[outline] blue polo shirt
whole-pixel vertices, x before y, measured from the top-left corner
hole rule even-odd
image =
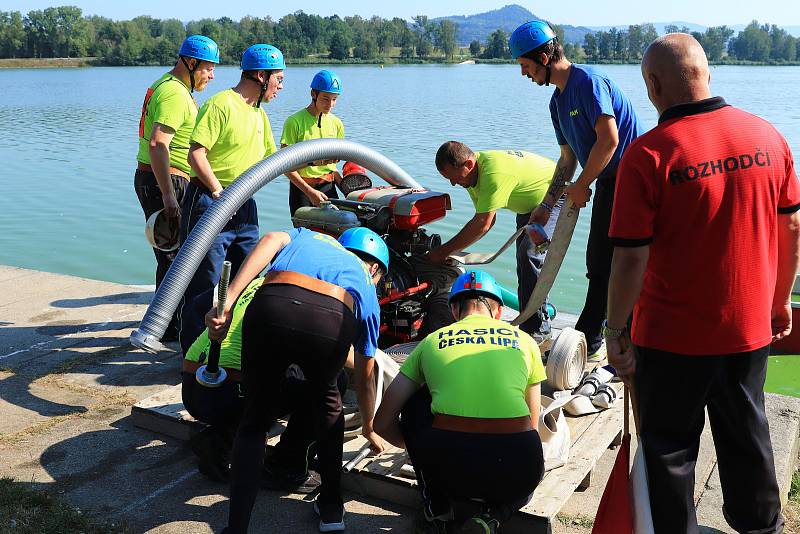
[[[380,310],[375,287],[372,281],[367,265],[355,255],[342,247],[335,238],[303,228],[293,229],[289,234],[291,241],[277,253],[268,271],[279,270],[296,272],[340,286],[350,293],[354,301],[354,314],[359,324],[359,332],[355,347],[358,352],[368,357],[373,357],[378,346],[380,322]]]
[[[600,70],[590,66],[573,64],[563,93],[557,87],[551,98],[550,105],[551,118],[559,145],[568,145],[574,151],[581,166],[585,167],[590,152],[596,141],[595,123],[602,114],[615,117],[619,138],[619,143],[613,156],[598,178],[599,179],[614,175],[623,153],[631,142],[643,132],[639,119],[630,101],[613,81]]]

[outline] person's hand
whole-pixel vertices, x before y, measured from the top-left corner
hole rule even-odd
[[[162,195],[162,200],[164,207],[164,212],[169,219],[175,219],[179,217],[180,211],[180,206],[174,194],[168,194],[170,193]]]
[[[565,193],[574,206],[578,208],[582,208],[585,207],[591,197],[591,191],[589,187],[584,185],[579,182],[574,182],[565,189]]]
[[[211,192],[212,199],[215,200],[219,199],[224,190],[221,186],[219,188]]]
[[[429,261],[433,263],[445,263],[445,262],[449,256],[449,252],[448,252],[441,247],[431,249],[427,257]]]
[[[386,446],[385,441],[376,433],[373,430],[365,428],[362,434],[364,438],[366,438],[369,443],[372,452],[376,455],[381,454],[385,450]]]
[[[312,162],[313,167],[314,166],[321,166],[338,163],[341,160],[335,159],[324,159],[320,160],[316,160]]]
[[[205,316],[205,323],[209,332],[209,339],[219,341],[225,338],[229,328],[230,316],[232,315],[228,309],[224,311],[221,317],[217,316],[217,307],[212,307]]]
[[[305,194],[315,207],[318,207],[322,201],[327,201],[328,197],[322,192],[312,188],[310,188]]]
[[[528,223],[536,223],[544,227],[549,220],[551,212],[540,204],[535,209],[532,213]]]
[[[791,333],[792,325],[791,304],[788,302],[783,304],[773,306],[772,311],[771,323],[772,327],[772,342],[777,341],[787,336]]]
[[[635,371],[636,366],[634,349],[627,332],[621,336],[617,337],[605,337],[607,353],[609,364],[613,366],[619,376],[624,383],[629,384]]]

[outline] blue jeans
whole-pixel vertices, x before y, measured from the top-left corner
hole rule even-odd
[[[516,258],[518,285],[518,295],[520,310],[524,310],[538,280],[547,253],[538,253],[526,231],[516,239]],[[550,300],[546,298],[540,310],[525,322],[520,325],[520,329],[529,334],[550,334],[550,322],[545,307]],[[552,237],[560,211],[564,203],[563,197],[554,206],[545,228],[548,237]],[[516,225],[518,229],[528,224],[530,213],[525,214],[518,214],[516,218]]]
[[[232,261],[231,278],[233,278],[247,255],[253,250],[259,239],[257,208],[255,201],[250,197],[226,224],[201,262],[186,290],[179,306],[179,340],[184,354],[205,328],[204,317],[213,305],[213,291],[221,276],[222,265],[225,260]],[[182,208],[181,231],[181,243],[185,242],[193,227],[214,201],[209,190],[201,185],[189,183]]]

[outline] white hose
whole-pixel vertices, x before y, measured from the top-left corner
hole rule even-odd
[[[561,332],[554,342],[547,360],[546,371],[548,383],[556,390],[572,390],[580,384],[587,361],[587,343],[583,333],[567,326]]]

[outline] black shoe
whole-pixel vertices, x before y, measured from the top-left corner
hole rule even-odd
[[[229,451],[222,439],[213,427],[209,427],[192,436],[189,441],[189,445],[192,451],[198,458],[198,468],[200,472],[208,478],[214,481],[227,483],[229,480],[230,470]]]
[[[306,472],[287,470],[275,462],[270,462],[269,460],[265,462],[262,474],[262,488],[269,490],[289,491],[293,493],[302,494],[309,494],[314,492],[321,484],[321,479],[318,473],[310,470]]]
[[[500,521],[487,513],[482,513],[467,520],[461,527],[459,531],[460,534],[495,534],[499,531]]]
[[[345,512],[343,505],[334,503],[321,503],[315,500],[314,505],[314,510],[320,518],[319,527],[319,532],[340,532],[345,530],[344,516]]]
[[[209,479],[217,482],[228,483],[230,478],[230,466],[226,458],[218,458],[200,457],[198,461],[198,471]]]

